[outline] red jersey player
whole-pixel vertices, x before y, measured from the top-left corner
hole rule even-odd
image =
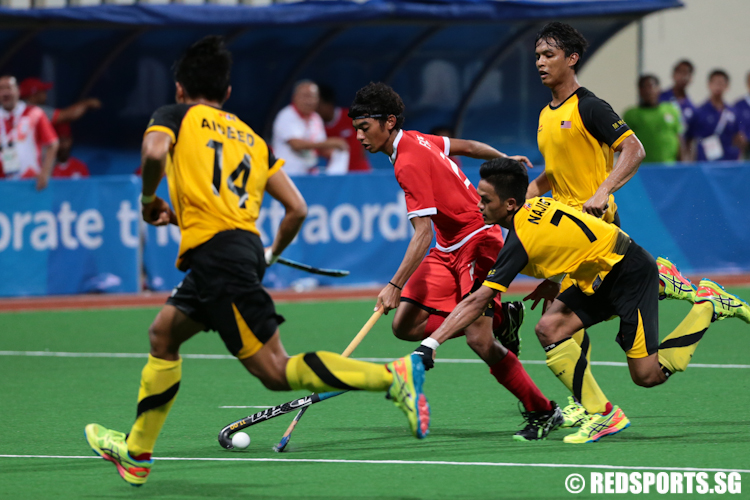
[[[382,306],[385,312],[397,308],[392,327],[394,334],[404,340],[430,342],[429,335],[435,331],[460,301],[481,285],[503,245],[502,233],[499,229],[485,224],[477,205],[480,199],[473,185],[448,156],[459,155],[488,159],[507,156],[488,145],[478,142],[437,136],[402,130],[404,105],[399,95],[385,83],[372,83],[358,91],[349,112],[360,143],[370,153],[383,152],[391,158],[397,180],[405,193],[408,216],[415,230],[404,257],[397,271],[378,296],[376,308]],[[502,304],[498,301],[488,304],[485,314],[465,329],[467,343],[488,365],[493,376],[523,403],[528,425],[514,436],[517,441],[543,439],[563,422],[559,407],[545,397],[535,385],[513,352],[493,338],[493,316],[495,335],[517,353],[519,347],[518,332],[523,316],[522,303]],[[425,257],[433,236],[433,225],[437,243]],[[428,369],[432,367],[432,358],[423,360]],[[532,166],[526,157],[513,158]]]

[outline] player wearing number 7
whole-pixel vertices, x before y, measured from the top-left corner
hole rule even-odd
[[[435,136],[402,129],[404,105],[399,95],[385,83],[371,83],[358,91],[349,111],[358,139],[369,153],[384,153],[390,157],[398,183],[404,191],[409,218],[415,231],[400,265],[388,284],[378,295],[376,309],[383,307],[384,313],[396,308],[392,326],[394,335],[402,340],[420,341],[434,332],[459,302],[480,286],[503,244],[501,229],[484,223],[477,207],[479,199],[475,188],[448,155],[459,155],[488,159],[507,156],[488,145],[480,142]],[[464,330],[467,343],[488,366],[493,377],[519,399],[527,410],[523,414],[529,424],[514,436],[515,440],[541,440],[562,422],[560,411],[535,385],[517,358],[520,341],[517,333],[523,318],[522,303],[501,304],[499,295],[490,307]],[[433,226],[437,244],[427,252],[433,237]],[[531,166],[526,157],[514,157]]]
[[[179,224],[182,236],[177,265],[188,272],[149,328],[150,354],[142,373],[135,422],[127,435],[96,424],[87,425],[84,433],[91,448],[99,455],[115,464],[122,478],[135,487],[144,484],[151,470],[155,443],[180,387],[182,362],[179,353],[180,345],[202,330],[217,330],[229,351],[270,390],[283,391],[304,389],[315,393],[348,390],[387,391],[394,403],[406,413],[412,431],[418,439],[428,435],[430,410],[422,388],[425,367],[416,353],[386,365],[351,360],[334,353],[318,351],[288,356],[280,340],[278,327],[283,321],[261,283],[265,269],[264,252],[256,225],[264,190],[281,202],[286,211],[271,249],[278,256],[297,234],[306,215],[306,203],[288,176],[280,169],[284,161],[275,159],[262,139],[236,116],[221,109],[230,94],[231,57],[221,37],[206,37],[189,48],[175,66],[176,104],[161,108],[155,112],[143,141],[143,218],[152,225]],[[166,170],[174,211],[154,193]]]
[[[704,279],[695,294],[694,305],[685,319],[660,344],[658,334],[659,271],[653,257],[616,226],[549,198],[537,197],[526,199],[528,176],[523,165],[509,159],[496,159],[482,164],[477,191],[482,198],[479,207],[486,222],[503,226],[509,230],[505,244],[482,286],[458,305],[438,330],[418,349],[425,357],[427,367],[434,354],[430,341],[440,344],[476,319],[497,293],[505,290],[519,273],[539,278],[550,278],[566,272],[574,284],[558,296],[542,316],[535,331],[546,353],[548,367],[572,393],[576,384],[589,392],[596,383],[585,364],[580,364],[581,348],[572,338],[573,333],[616,316],[620,316],[620,328],[616,339],[625,353],[632,380],[639,386],[650,387],[662,384],[675,372],[685,370],[700,340],[713,321],[735,316],[750,324],[750,306],[712,281]],[[629,420],[615,405],[608,413],[593,413],[577,432],[564,438],[565,443],[588,443],[618,432],[629,426]]]

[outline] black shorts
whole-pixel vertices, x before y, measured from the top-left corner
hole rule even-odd
[[[206,330],[218,331],[227,348],[234,356],[243,359],[253,355],[271,338],[285,318],[276,313],[273,301],[261,284],[265,270],[263,248],[260,238],[253,233],[241,230],[219,232],[207,242],[187,252],[185,258],[190,268],[184,279],[173,291],[167,303],[177,308],[195,321],[204,325]]]
[[[629,358],[643,358],[657,352],[659,344],[658,331],[658,271],[654,258],[640,246],[631,241],[629,247],[621,261],[612,268],[593,295],[587,295],[575,286],[571,286],[557,297],[578,316],[586,328],[607,320],[615,315],[620,317],[620,327],[616,340]]]

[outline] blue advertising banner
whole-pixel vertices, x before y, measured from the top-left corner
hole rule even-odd
[[[174,267],[181,233],[175,226],[157,228],[141,223],[139,202],[140,180],[130,175],[76,180],[53,180],[45,191],[36,192],[32,181],[0,182],[0,296],[137,291],[140,272],[145,271],[149,289],[170,290],[185,276]],[[750,273],[750,209],[744,200],[750,181],[750,163],[724,163],[681,166],[643,166],[632,180],[615,195],[624,230],[652,254],[669,256],[686,273],[726,274]],[[387,282],[398,267],[413,232],[407,219],[404,196],[390,170],[336,177],[314,176],[293,179],[308,202],[308,218],[294,243],[284,253],[284,257],[318,267],[350,270],[351,274],[343,279],[317,276],[276,264],[267,270],[264,284],[273,288],[379,284]],[[269,245],[284,214],[283,206],[266,196],[258,223],[264,245]],[[479,169],[465,168],[466,175],[476,186]],[[166,182],[162,182],[158,195],[168,199]],[[532,178],[542,169],[531,170]]]
[[[34,181],[0,182],[0,296],[67,294],[99,292],[133,292],[138,290],[138,221],[141,215],[136,210],[139,191],[138,179],[129,177],[70,180],[54,180],[44,191],[36,192]]]
[[[293,178],[308,204],[308,216],[299,235],[284,253],[284,257],[317,267],[351,270],[351,275],[343,278],[316,276],[281,265],[274,265],[267,270],[264,282],[267,287],[282,288],[292,286],[307,288],[319,285],[357,285],[387,282],[391,274],[396,270],[405,251],[413,230],[407,219],[404,195],[391,172],[375,172],[370,174],[330,177],[322,176]],[[179,245],[179,230],[175,227],[147,227],[143,259],[150,289],[167,290],[178,284],[184,275],[174,267]],[[257,224],[264,246],[270,245],[284,213],[284,207],[279,203],[266,195]],[[166,195],[166,182],[159,187],[159,196]]]

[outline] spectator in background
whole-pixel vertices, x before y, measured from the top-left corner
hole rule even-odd
[[[274,120],[272,144],[275,157],[285,159],[284,169],[288,175],[302,175],[310,173],[316,166],[318,162],[318,150],[325,155],[337,150],[348,151],[348,143],[340,137],[327,138],[323,121],[317,111],[319,100],[319,93],[318,86],[310,80],[302,80],[295,85],[292,95],[292,102],[281,110]]]
[[[725,104],[723,98],[724,94],[729,87],[729,76],[725,71],[717,69],[711,72],[708,78],[709,98],[703,105],[696,109],[694,122],[688,131],[689,137],[697,143],[697,161],[736,160],[740,158],[740,153],[744,146],[743,136],[739,132],[738,121],[732,108]]]
[[[750,72],[748,72],[746,76],[746,84],[748,89],[748,93],[737,101],[734,105],[734,109],[738,122],[739,130],[745,145],[744,158],[750,158],[750,148],[748,148],[748,141],[750,141]]]
[[[20,96],[27,103],[41,108],[45,113],[52,124],[64,123],[78,120],[88,111],[92,109],[101,109],[101,103],[99,99],[93,98],[88,98],[80,101],[66,108],[60,109],[55,108],[46,104],[47,98],[47,93],[54,85],[50,82],[44,82],[37,78],[26,78],[19,84]]]
[[[59,139],[59,147],[57,153],[57,160],[52,175],[53,178],[81,178],[91,176],[85,163],[78,159],[71,156],[71,151],[73,142],[70,125],[67,123],[61,123],[54,126]]]
[[[15,77],[6,75],[0,77],[0,146],[2,153],[0,167],[0,177],[8,179],[23,179],[36,178],[36,189],[41,190],[46,188],[53,168],[58,146],[58,139],[51,124],[41,109],[32,105],[28,105],[19,99],[19,89]]]
[[[642,142],[646,154],[644,162],[657,162],[670,163],[686,156],[683,126],[679,109],[671,102],[659,102],[660,95],[659,80],[655,75],[644,75],[639,78],[638,85],[640,100],[639,106],[628,109],[624,114],[623,118],[634,133]]]
[[[679,107],[682,115],[684,130],[688,131],[695,113],[696,108],[685,91],[691,82],[694,70],[693,64],[688,60],[681,60],[675,66],[673,70],[673,87],[661,93],[660,98],[661,102],[670,101]],[[682,161],[687,161],[684,157]]]
[[[352,125],[352,121],[348,116],[349,109],[341,107],[336,105],[336,97],[334,89],[327,85],[319,85],[319,94],[320,98],[317,110],[318,113],[324,121],[326,134],[328,138],[337,137],[344,139],[347,143],[349,147],[348,172],[367,172],[371,171],[371,165],[365,155],[365,150],[356,138],[356,132]]]
[[[434,127],[430,130],[430,134],[435,136],[453,138],[455,137],[454,130],[450,127],[442,125]],[[458,156],[448,156],[460,169],[462,166],[462,162]]]

